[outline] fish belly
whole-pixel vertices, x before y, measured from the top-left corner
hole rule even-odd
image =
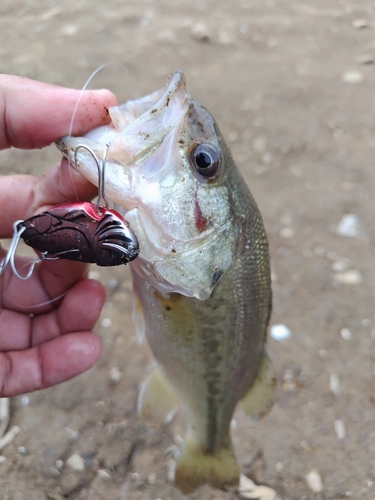
[[[134,289],[142,306],[147,339],[157,362],[169,385],[181,403],[188,423],[188,432],[177,467],[176,483],[185,492],[193,490],[202,483],[209,483],[217,487],[223,487],[237,483],[239,474],[229,434],[230,424],[236,404],[254,384],[262,360],[271,300],[267,246],[265,241],[265,257],[261,267],[257,258],[249,259],[245,252],[236,258],[231,268],[219,282],[208,299],[203,301],[176,293],[162,294],[145,280],[134,274]]]

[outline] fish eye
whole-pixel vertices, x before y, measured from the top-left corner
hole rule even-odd
[[[194,167],[199,174],[204,177],[207,178],[215,176],[218,171],[220,167],[220,156],[216,150],[211,146],[207,144],[200,144],[194,148],[190,154],[190,159]]]

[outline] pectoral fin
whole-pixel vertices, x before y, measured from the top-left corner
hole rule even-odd
[[[161,425],[165,420],[180,404],[178,399],[168,384],[168,383],[158,367],[156,367],[150,374],[142,385],[138,399],[138,413],[143,420],[152,425]]]
[[[142,305],[136,290],[133,289],[133,322],[138,342],[142,344],[144,339],[146,330],[144,314]]]
[[[264,351],[257,375],[252,384],[241,400],[241,403],[246,414],[251,420],[256,420],[266,414],[271,408],[273,404],[277,381],[277,375],[266,352]]]

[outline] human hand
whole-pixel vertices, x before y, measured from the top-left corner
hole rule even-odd
[[[100,338],[91,330],[99,316],[105,300],[105,292],[101,284],[93,280],[84,279],[88,269],[83,263],[62,261],[46,262],[37,265],[31,278],[27,281],[20,281],[8,268],[0,280],[0,397],[6,397],[48,387],[72,378],[91,367],[98,359],[102,350]],[[43,147],[68,134],[72,114],[80,92],[8,75],[0,75],[0,149],[14,147],[26,149]],[[14,221],[20,219],[24,220],[53,205],[79,199],[89,200],[97,190],[64,161],[48,170],[42,180],[29,176],[0,176],[0,238],[12,237],[12,226]],[[118,104],[115,96],[108,91],[85,91],[82,96],[71,135],[81,135],[92,128],[109,122],[107,107]],[[16,267],[21,271],[29,259],[16,258]],[[0,247],[0,261],[7,253]]]

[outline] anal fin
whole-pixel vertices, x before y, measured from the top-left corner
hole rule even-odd
[[[259,367],[257,375],[255,379],[241,400],[241,403],[247,417],[252,420],[256,420],[266,414],[272,408],[273,404],[277,381],[277,375],[266,352],[264,351]]]

